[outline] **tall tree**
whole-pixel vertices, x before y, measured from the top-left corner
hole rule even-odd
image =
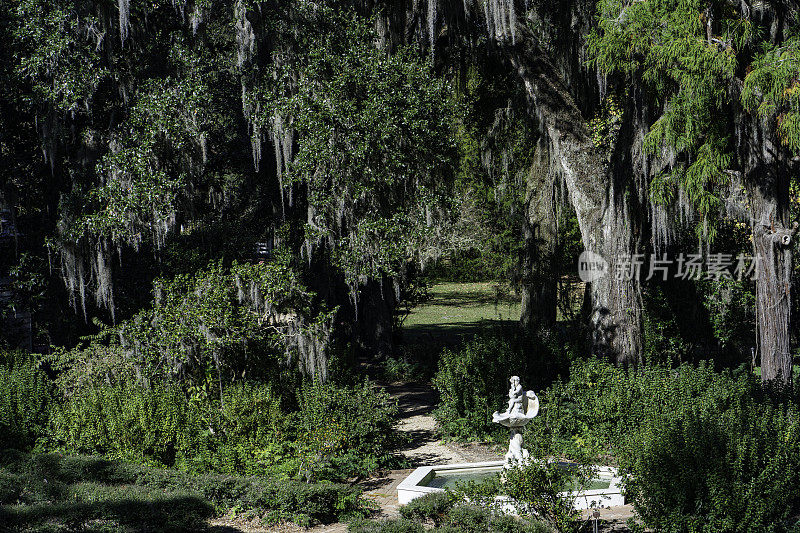
[[[789,154],[784,145],[792,143],[791,120],[784,125],[773,118],[777,106],[791,106],[791,96],[780,96],[782,90],[791,92],[791,77],[780,63],[793,61],[791,48],[782,48],[789,34],[789,23],[796,15],[787,3],[734,5],[724,1],[695,1],[647,0],[630,4],[613,0],[598,2],[599,30],[592,37],[592,59],[603,71],[624,73],[628,84],[650,93],[648,105],[654,119],[645,124],[644,156],[653,159],[650,192],[656,202],[674,208],[684,197],[697,213],[701,238],[713,239],[715,222],[741,183],[748,192],[748,205],[744,207],[753,235],[753,254],[759,266],[756,297],[758,340],[764,381],[791,382],[789,331],[792,251],[790,245],[795,228],[789,223]],[[768,96],[758,116],[751,111],[766,90]]]

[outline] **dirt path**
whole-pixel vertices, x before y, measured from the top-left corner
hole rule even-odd
[[[437,394],[429,384],[407,383],[398,383],[383,386],[391,396],[397,399],[400,410],[400,415],[397,430],[409,440],[400,451],[409,461],[411,467],[439,464],[459,463],[499,459],[503,455],[492,448],[478,445],[465,446],[443,442],[438,434],[433,413],[437,400]]]

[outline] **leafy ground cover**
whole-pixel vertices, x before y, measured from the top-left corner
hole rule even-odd
[[[11,450],[0,452],[0,523],[9,528],[40,531],[194,531],[203,529],[208,518],[233,512],[259,518],[268,523],[290,520],[303,525],[341,521],[365,516],[371,507],[362,499],[360,489],[347,485],[331,483],[304,483],[298,481],[216,474],[192,475],[180,471],[106,460],[98,457],[51,454],[28,454]]]

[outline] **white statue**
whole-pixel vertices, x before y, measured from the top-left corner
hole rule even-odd
[[[520,380],[518,376],[512,376],[510,379],[509,400],[507,409],[505,414],[511,415],[513,413],[517,413],[522,414],[524,393],[523,388],[520,383]]]
[[[493,412],[493,421],[509,428],[511,433],[508,453],[505,454],[506,467],[524,463],[529,459],[529,452],[523,448],[523,438],[520,430],[538,414],[539,408],[539,400],[534,391],[524,391],[518,376],[511,376],[510,381],[509,398],[507,408],[503,413]]]

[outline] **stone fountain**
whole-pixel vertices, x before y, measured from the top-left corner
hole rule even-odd
[[[507,409],[503,413],[493,412],[492,421],[509,428],[510,434],[509,450],[505,455],[505,467],[508,468],[515,465],[525,464],[529,458],[529,452],[523,446],[522,428],[538,414],[539,408],[539,399],[533,390],[524,391],[518,376],[511,376],[510,381],[509,397]]]
[[[525,391],[518,376],[511,376],[506,411],[493,413],[492,421],[508,428],[510,433],[509,447],[503,461],[494,461],[458,464],[452,464],[418,467],[397,486],[399,504],[405,504],[417,497],[436,492],[441,492],[456,485],[460,482],[475,481],[502,473],[506,469],[524,465],[529,461],[535,460],[523,446],[522,430],[539,412],[540,402],[535,392],[531,390]],[[619,484],[620,479],[615,469],[608,467],[597,467],[597,489],[559,493],[564,497],[572,499],[575,509],[583,509],[623,505],[624,499]],[[507,512],[514,512],[506,496],[496,496],[497,503]]]

